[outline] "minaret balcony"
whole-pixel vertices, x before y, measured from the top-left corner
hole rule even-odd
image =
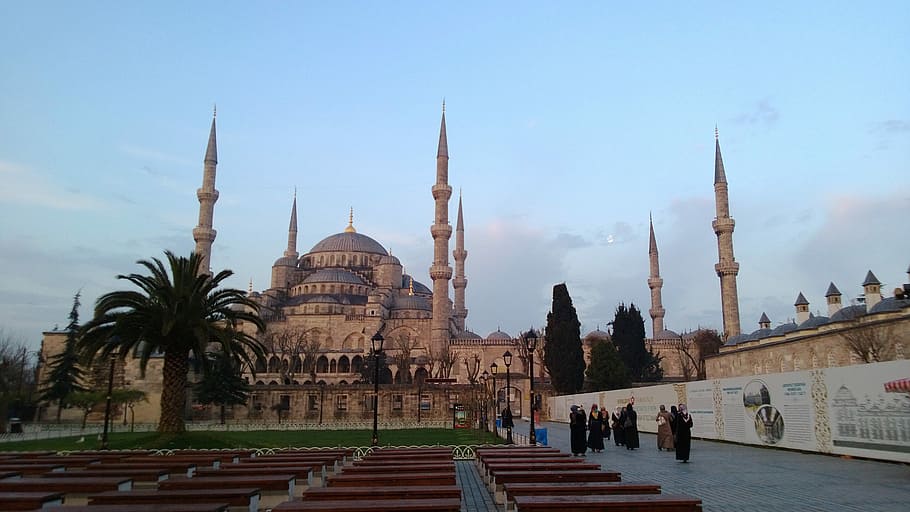
[[[193,236],[195,241],[205,241],[212,242],[215,240],[217,232],[211,228],[201,227],[197,227],[193,229]]]
[[[447,224],[441,225],[435,224],[431,226],[431,234],[434,239],[440,238],[449,239],[452,233],[452,229],[451,225]]]
[[[735,223],[734,219],[727,217],[717,218],[712,222],[712,226],[716,234],[725,233],[731,233],[734,231]]]
[[[210,192],[199,187],[197,190],[197,197],[200,202],[209,201],[216,202],[219,196],[219,192],[213,188]]]
[[[453,279],[453,287],[456,288],[465,288],[467,285],[467,279],[463,277],[457,277]]]
[[[661,278],[649,278],[647,281],[648,287],[652,289],[657,288],[661,288],[663,283],[663,279]]]
[[[439,200],[440,198],[445,200],[449,200],[452,194],[452,187],[446,184],[437,184],[432,187],[432,194],[434,199]]]
[[[429,274],[432,280],[443,279],[451,279],[452,275],[452,268],[448,266],[440,265],[432,265],[429,270]]]
[[[726,262],[715,264],[715,269],[718,276],[732,275],[735,276],[738,274],[739,266],[738,262]]]

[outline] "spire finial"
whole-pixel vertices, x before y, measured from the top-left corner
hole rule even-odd
[[[717,124],[715,124],[715,137],[716,141],[719,140],[719,132]]]
[[[248,294],[252,294],[253,290],[253,281],[251,277],[249,281]]]
[[[414,290],[413,277],[410,277],[409,282],[409,296],[413,296],[414,294]]]
[[[356,233],[356,230],[353,225],[353,207],[350,208],[349,217],[349,223],[347,227],[345,228],[344,232],[349,233]]]
[[[445,111],[445,98],[444,96],[442,103],[442,112],[444,115]]]
[[[213,103],[213,119],[217,117],[217,104],[215,103]]]
[[[296,200],[297,192],[297,188],[295,185],[294,189],[294,193],[293,197],[295,201]]]

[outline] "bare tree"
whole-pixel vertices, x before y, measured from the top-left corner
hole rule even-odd
[[[685,381],[706,379],[706,371],[705,356],[717,354],[723,342],[717,331],[710,329],[700,329],[688,337],[681,337],[671,343],[679,358],[681,371]]]
[[[466,369],[467,381],[473,386],[476,382],[481,369],[481,358],[479,354],[474,353],[469,356],[464,356],[463,361]]]
[[[0,327],[0,418],[5,419],[12,412],[16,415],[22,415],[22,407],[31,407],[32,395],[36,386],[36,365],[32,357],[33,353],[22,340]],[[0,420],[0,433],[5,432],[6,422]],[[15,407],[14,411],[9,411],[10,403]]]
[[[437,378],[449,378],[452,369],[457,362],[457,354],[451,347],[446,347],[441,350],[435,350],[431,349],[429,357],[430,374]]]
[[[316,357],[322,345],[310,332],[298,327],[285,326],[267,331],[265,337],[264,344],[270,354],[278,357],[280,361],[278,369],[283,382],[291,382],[298,373],[308,373],[315,382]],[[300,367],[296,364],[300,360]]]
[[[393,338],[394,348],[397,352],[392,358],[398,367],[400,382],[406,384],[411,382],[410,368],[411,364],[411,354],[414,349],[418,348],[419,344],[418,339],[412,339],[410,333],[404,333]]]
[[[863,323],[861,316],[852,320],[850,326],[845,328],[839,335],[850,351],[866,363],[888,361],[895,359],[895,344],[898,342],[893,324],[879,323]]]

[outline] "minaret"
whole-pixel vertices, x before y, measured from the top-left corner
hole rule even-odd
[[[202,187],[197,190],[197,197],[200,204],[198,225],[193,230],[193,236],[196,243],[195,252],[202,257],[199,269],[200,273],[211,273],[210,266],[211,250],[212,244],[216,237],[217,232],[213,228],[213,219],[214,205],[220,195],[215,188],[217,157],[216,130],[216,110],[213,110],[213,116],[208,143],[204,159],[204,171]]]
[[[284,253],[284,256],[296,259],[299,255],[296,249],[297,237],[298,232],[297,215],[296,190],[295,190],[290,219],[287,248]]]
[[[433,284],[433,292],[431,334],[431,349],[437,354],[446,349],[449,336],[449,323],[452,312],[452,306],[448,296],[449,282],[452,277],[452,270],[448,261],[448,243],[453,230],[448,221],[448,201],[451,196],[452,190],[448,183],[448,155],[445,116],[445,103],[443,102],[442,114],[437,155],[436,182],[432,189],[432,195],[435,201],[435,221],[431,228],[431,232],[434,243],[434,259],[429,271]]]
[[[460,193],[459,198],[456,229],[456,247],[453,252],[453,256],[455,261],[455,276],[453,280],[454,294],[454,315],[456,326],[461,333],[465,330],[465,321],[468,311],[465,306],[465,289],[467,284],[467,280],[465,276],[465,261],[468,253],[464,248],[464,227],[462,209],[462,199]]]
[[[657,245],[653,225],[653,220],[649,216],[650,233],[649,248],[650,276],[647,282],[651,292],[651,307],[649,311],[652,321],[652,338],[664,330],[663,318],[665,314],[665,310],[662,306],[662,299],[661,292],[663,280],[660,276],[659,269],[659,258]]]
[[[738,273],[739,266],[734,257],[732,236],[735,224],[729,213],[728,189],[719,142],[719,134],[715,127],[715,177],[714,181],[716,208],[716,217],[712,225],[718,241],[719,262],[715,266],[716,272],[720,279],[724,334],[725,338],[741,334],[736,277]]]

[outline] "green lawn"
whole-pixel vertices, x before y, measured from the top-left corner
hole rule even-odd
[[[189,432],[179,435],[162,435],[155,433],[117,433],[109,435],[109,449],[207,449],[236,448],[369,446],[371,435],[370,430],[309,430],[305,431],[201,432]],[[490,433],[467,429],[408,429],[379,431],[380,444],[384,446],[497,444],[503,441]],[[49,450],[59,451],[99,449],[100,443],[95,436],[86,436],[84,442],[78,443],[79,437],[72,437],[42,440],[4,443],[0,444],[0,451],[26,451]]]

